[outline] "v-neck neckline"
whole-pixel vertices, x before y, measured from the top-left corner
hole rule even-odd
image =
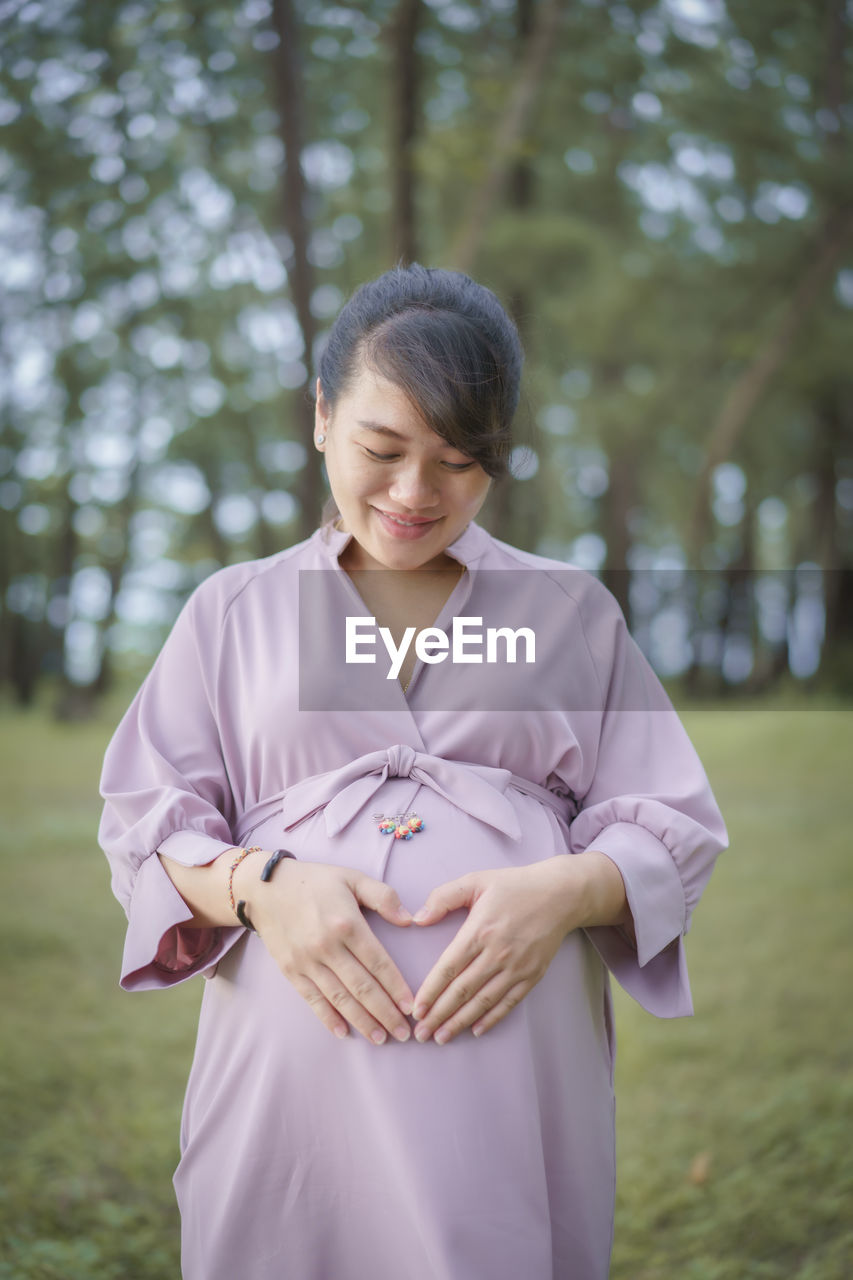
[[[467,566],[463,565],[463,570],[444,602],[435,619],[428,625],[432,628],[447,630],[447,624],[455,615],[457,605],[462,606],[469,596],[471,588],[472,575]],[[399,693],[408,706],[408,698],[419,679],[423,667],[429,665],[417,656],[411,674],[405,688],[398,676],[395,682]],[[344,586],[360,609],[368,616],[372,616],[369,607],[347,571],[338,564],[337,568],[344,581]]]
[[[474,522],[470,522],[455,541],[445,549],[445,554],[459,563],[463,570],[431,626],[446,631],[448,623],[469,598],[473,586],[474,564],[482,554],[488,533]],[[325,539],[325,547],[336,570],[344,581],[344,587],[361,609],[369,611],[367,605],[349,574],[340,563],[340,557],[353,535],[332,525],[326,525],[314,534]],[[395,682],[400,699],[409,708],[409,699],[417,686],[422,682],[422,670],[427,664],[417,657],[405,690],[398,676]]]

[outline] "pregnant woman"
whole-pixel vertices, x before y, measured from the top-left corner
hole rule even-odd
[[[197,1044],[184,1107],[177,1185],[184,1280],[605,1280],[609,1269],[614,1203],[613,1036],[608,973],[656,1016],[691,1013],[682,936],[727,835],[706,778],[686,733],[608,593],[590,574],[500,543],[474,522],[494,479],[506,472],[522,361],[516,330],[493,294],[464,275],[414,266],[396,269],[357,290],[337,319],[320,361],[314,442],[324,455],[335,509],[309,540],[265,559],[215,572],[191,597],[106,753],[100,838],[129,921],[121,981],[129,991],[167,986],[200,973],[206,978]]]

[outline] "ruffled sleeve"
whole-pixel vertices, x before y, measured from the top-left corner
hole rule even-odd
[[[187,928],[193,915],[171,882],[157,855],[158,850],[188,867],[207,864],[234,844],[229,823],[234,808],[214,707],[215,670],[221,630],[214,611],[204,607],[204,587],[188,601],[145,682],[118,727],[105,755],[100,788],[105,802],[98,838],[112,868],[112,889],[129,918],[121,975],[124,989],[144,989],[172,985],[214,965],[243,932],[240,928]]]
[[[610,857],[622,874],[634,924],[636,945],[617,927],[588,928],[588,936],[622,987],[645,1008],[661,1018],[688,1015],[693,1012],[684,948],[692,913],[710,876],[716,857],[728,844],[726,829],[699,758],[663,687],[629,633],[619,606],[599,583],[591,606],[583,610],[583,620],[602,711],[585,718],[596,724],[596,731],[584,745],[589,786],[579,798],[581,809],[570,826],[570,853],[596,849]]]

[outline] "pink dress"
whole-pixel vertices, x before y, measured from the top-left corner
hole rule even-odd
[[[613,1036],[608,971],[650,1012],[667,1018],[691,1013],[682,935],[727,835],[703,770],[682,726],[604,587],[582,571],[507,547],[472,523],[448,551],[467,567],[436,624],[450,634],[455,616],[535,631],[535,663],[418,663],[405,696],[379,643],[372,663],[345,663],[345,618],[369,614],[337,559],[349,536],[327,528],[274,557],[217,572],[194,593],[109,747],[101,783],[106,805],[99,837],[113,867],[113,888],[130,917],[121,982],[129,990],[166,986],[202,972],[206,979],[196,1051],[186,1097],[177,1174],[184,1280],[604,1280],[608,1273],[614,1205]],[[278,970],[258,937],[238,928],[188,930],[189,911],[154,855],[158,849],[188,866],[206,863],[235,843],[289,848],[301,859],[354,866],[393,885],[413,912],[433,887],[475,869],[516,866],[593,847],[609,855],[622,871],[636,927],[636,950],[616,927],[568,934],[543,979],[505,1020],[478,1040],[466,1032],[448,1045],[334,1039]],[[369,912],[370,923],[414,991],[461,924],[460,912],[430,928],[397,929]],[[422,818],[423,829],[406,841],[381,833],[378,819],[410,812]]]

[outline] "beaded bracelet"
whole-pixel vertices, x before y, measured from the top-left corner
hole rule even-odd
[[[271,878],[273,872],[278,863],[285,858],[295,858],[295,854],[285,850],[279,849],[273,853],[265,865],[260,877],[262,882],[268,882]],[[257,933],[257,931],[245,912],[246,900],[239,900],[236,905],[235,910],[240,923],[252,932]],[[240,857],[234,865],[239,865]]]
[[[246,848],[240,848],[230,867],[228,879],[228,893],[231,909],[239,916],[233,890],[233,879],[235,871],[241,863],[250,853],[261,851],[261,846],[253,846]]]

